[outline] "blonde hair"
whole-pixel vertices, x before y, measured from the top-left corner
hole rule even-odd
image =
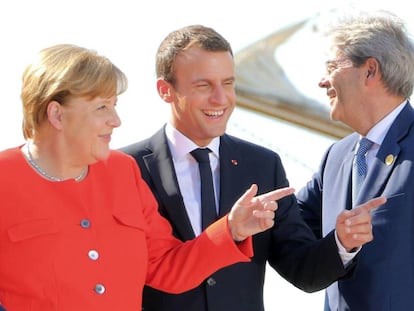
[[[105,98],[121,94],[127,89],[128,83],[127,79],[124,73],[119,69],[107,58],[96,53],[96,51],[86,49],[78,46],[67,44],[61,44],[46,48],[40,51],[38,60],[27,66],[23,74],[21,97],[23,105],[23,134],[25,138],[32,138],[39,125],[47,118],[47,106],[52,101],[58,101],[62,106],[69,97],[86,97],[93,98],[100,96]]]

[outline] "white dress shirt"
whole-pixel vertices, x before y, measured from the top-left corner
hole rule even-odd
[[[201,191],[200,193],[201,184],[198,163],[192,156],[190,152],[195,149],[200,147],[173,127],[169,122],[166,126],[166,133],[168,144],[170,149],[179,186],[184,202],[186,210],[190,220],[194,232],[197,237],[202,232],[201,225]],[[219,178],[219,150],[220,138],[218,137],[213,139],[207,147],[212,151],[209,155],[212,172],[217,212],[218,213],[219,201],[218,203],[220,185]]]

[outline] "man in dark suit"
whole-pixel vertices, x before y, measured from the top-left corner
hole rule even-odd
[[[387,197],[387,203],[372,212],[372,220],[374,240],[360,249],[357,267],[352,278],[342,279],[327,288],[325,310],[382,311],[414,310],[414,187],[414,111],[408,99],[412,95],[414,79],[414,47],[403,23],[398,17],[386,12],[358,13],[345,18],[327,30],[329,49],[326,74],[318,84],[325,89],[330,100],[332,119],[343,122],[354,129],[355,133],[333,144],[324,156],[319,170],[308,184],[297,195],[303,216],[319,237],[326,236],[335,227],[335,219],[339,213],[369,199],[379,195]],[[353,163],[360,145],[368,139],[371,147],[364,151],[367,172],[358,193],[352,191],[356,183],[351,176],[359,170],[353,168]]]
[[[235,76],[233,54],[228,42],[211,28],[196,25],[183,28],[169,34],[161,44],[157,53],[157,89],[162,99],[171,105],[171,117],[168,123],[153,136],[146,140],[121,149],[134,157],[141,169],[142,175],[152,190],[159,203],[159,211],[172,225],[175,236],[183,240],[192,239],[201,232],[200,179],[198,164],[191,154],[192,150],[201,147],[211,149],[209,157],[214,179],[216,207],[215,213],[219,217],[228,213],[232,204],[252,183],[257,184],[260,193],[286,186],[288,182],[279,156],[275,152],[225,134],[227,122],[235,106]],[[310,292],[322,289],[346,274],[354,266],[353,255],[346,251],[372,240],[369,208],[384,203],[382,199],[374,200],[351,213],[347,211],[338,217],[337,236],[349,258],[345,260],[339,253],[334,230],[324,239],[318,241],[302,219],[294,195],[279,201],[274,227],[264,233],[253,236],[254,254],[251,262],[233,265],[219,271],[208,278],[198,288],[180,295],[171,295],[146,287],[143,296],[144,310],[185,311],[263,311],[263,287],[266,261],[286,279],[301,289]]]

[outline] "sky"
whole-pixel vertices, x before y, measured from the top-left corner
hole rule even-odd
[[[246,1],[233,1],[211,0],[204,2],[186,0],[166,1],[168,0],[147,1],[119,0],[115,1],[101,0],[74,0],[70,1],[56,0],[15,0],[0,2],[0,36],[1,40],[0,59],[0,86],[2,95],[0,121],[0,149],[15,145],[23,140],[20,127],[21,119],[20,85],[21,75],[25,67],[40,49],[59,43],[71,43],[94,49],[111,59],[129,78],[129,90],[119,98],[118,108],[123,124],[113,135],[112,147],[117,147],[149,135],[167,120],[168,106],[158,98],[155,87],[155,76],[154,71],[155,53],[161,40],[171,31],[188,24],[203,24],[214,28],[228,39],[236,53],[245,47],[287,25],[316,13],[347,2],[334,0],[328,1],[312,0],[268,1],[264,0]],[[306,45],[303,45],[304,50],[296,50],[295,61],[306,60]],[[308,89],[317,92],[316,81],[302,85]],[[366,4],[374,3],[377,8],[380,4],[376,1],[359,1]]]
[[[212,27],[224,36],[231,44],[235,53],[289,24],[312,16],[318,12],[353,3],[345,0],[340,1],[302,0],[277,1],[273,0],[235,1],[218,0],[200,1],[181,0],[169,1],[165,0],[151,1],[121,0],[114,1],[102,0],[15,0],[0,2],[0,88],[1,92],[0,111],[0,150],[22,144],[21,122],[20,82],[22,73],[25,67],[40,49],[59,43],[70,43],[96,50],[110,59],[129,77],[129,90],[118,98],[118,111],[123,123],[120,128],[115,130],[111,146],[115,148],[147,137],[162,126],[168,118],[168,106],[157,96],[155,85],[155,53],[162,39],[171,31],[190,24],[201,24]],[[307,310],[321,310],[322,292],[315,294],[305,294],[289,285],[274,278],[269,280],[266,289],[266,299],[268,310],[301,310],[303,305]],[[310,57],[309,49],[313,44],[302,38],[290,52],[284,54],[284,60],[288,68],[287,72],[302,78],[300,86],[305,92],[319,95],[316,81],[306,79],[310,66],[315,64]],[[388,1],[360,0],[357,5],[392,10],[408,21],[411,17],[407,5],[401,0]],[[239,126],[258,126],[250,123],[252,118],[236,111],[232,118],[237,118]],[[273,121],[266,118],[260,125],[269,124]],[[268,131],[265,127],[256,127],[262,132]],[[331,140],[323,140],[322,145],[330,144]],[[291,295],[300,298],[292,300]],[[278,140],[282,144],[283,137]]]
[[[130,87],[127,92],[120,97],[118,108],[124,125],[114,133],[112,145],[116,147],[130,141],[148,136],[166,120],[168,106],[161,101],[156,93],[154,72],[155,52],[162,39],[171,31],[188,24],[202,24],[213,27],[230,41],[235,52],[297,18],[305,17],[320,0],[311,5],[303,1],[301,13],[296,10],[290,10],[287,14],[271,1],[255,0],[254,7],[250,1],[222,1],[214,0],[203,2],[182,0],[170,1],[147,1],[119,0],[115,1],[101,0],[75,0],[71,1],[53,0],[15,0],[0,2],[0,27],[2,46],[0,53],[0,83],[2,91],[2,100],[1,105],[3,112],[0,117],[0,132],[9,134],[1,138],[0,149],[15,145],[17,140],[22,139],[20,131],[21,107],[19,95],[21,75],[25,67],[38,50],[57,43],[71,43],[94,49],[108,57],[128,75]]]

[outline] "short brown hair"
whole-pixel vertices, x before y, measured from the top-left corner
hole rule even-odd
[[[193,46],[196,46],[208,51],[228,51],[233,56],[232,48],[228,41],[218,33],[214,29],[200,25],[190,25],[172,32],[163,40],[158,49],[156,56],[156,72],[157,78],[162,78],[168,82],[174,84],[175,80],[174,73],[174,60],[179,53]]]

